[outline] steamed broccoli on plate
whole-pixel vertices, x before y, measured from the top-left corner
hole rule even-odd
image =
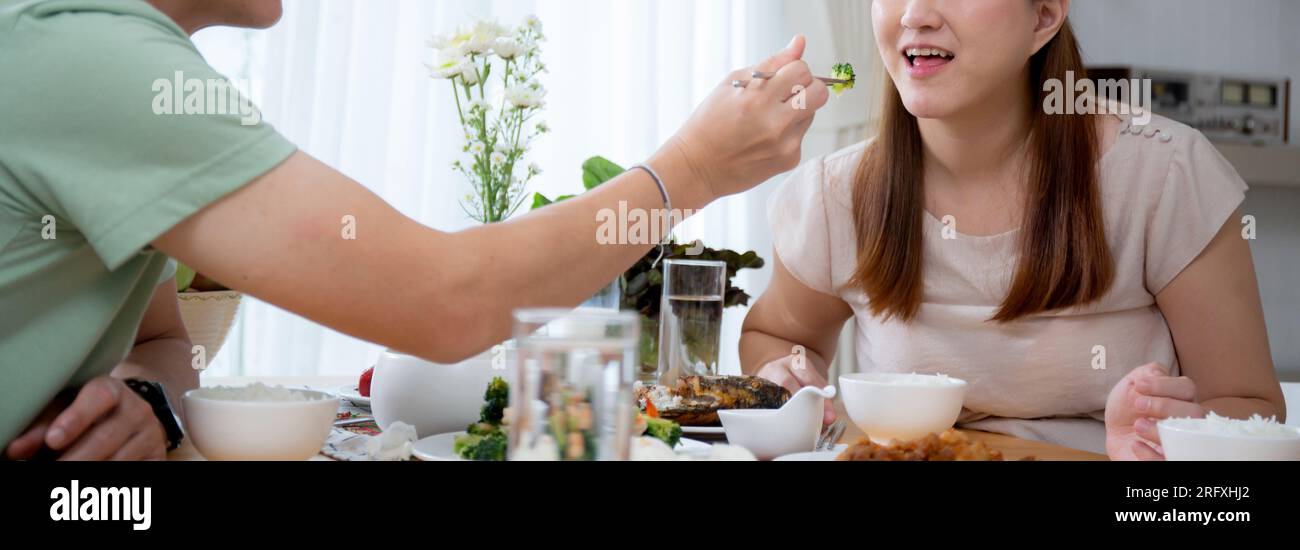
[[[507,434],[503,425],[504,412],[509,402],[509,385],[504,379],[497,377],[490,382],[484,396],[484,404],[481,409],[479,421],[466,427],[466,435],[456,436],[453,446],[455,454],[466,460],[485,461],[505,461],[507,445]]]
[[[845,91],[853,88],[856,82],[856,77],[854,69],[850,63],[840,63],[834,65],[832,69],[831,78],[848,81],[842,84],[832,84],[831,89],[837,96],[841,94]]]
[[[652,417],[645,417],[646,428],[644,435],[649,437],[653,437],[662,441],[667,444],[670,448],[675,447],[682,438],[682,427],[675,422],[664,419]]]
[[[493,431],[485,433],[464,435],[456,437],[453,447],[454,452],[463,459],[477,461],[504,461],[506,456],[507,440],[506,432],[498,427]]]
[[[509,385],[505,380],[499,377],[494,377],[487,389],[484,396],[485,402],[480,411],[480,423],[498,424],[502,423],[504,412],[509,403]]]

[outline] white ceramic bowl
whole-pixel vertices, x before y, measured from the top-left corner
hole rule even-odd
[[[387,351],[382,354],[375,366],[371,388],[371,409],[378,425],[383,429],[398,420],[414,426],[420,438],[451,432],[463,431],[470,424],[478,420],[485,392],[491,380],[497,375],[509,381],[508,370],[493,370],[494,356],[508,352],[502,350],[490,351],[454,365],[434,364],[413,356]],[[508,358],[503,355],[496,358],[497,366],[510,365]]]
[[[886,444],[894,440],[911,440],[933,433],[940,433],[952,427],[960,415],[967,386],[964,380],[947,377],[945,382],[936,381],[932,384],[915,383],[918,378],[937,379],[944,377],[927,375],[892,373],[857,373],[841,375],[839,379],[840,391],[846,412],[854,423],[875,442]]]
[[[1282,427],[1294,433],[1294,437],[1268,437],[1211,433],[1203,430],[1204,419],[1179,418],[1162,420],[1157,425],[1165,458],[1171,461],[1243,461],[1300,460],[1300,428],[1289,426]]]
[[[317,455],[330,432],[339,406],[338,398],[327,392],[293,389],[312,398],[307,401],[238,401],[204,396],[202,389],[187,391],[182,398],[185,415],[186,433],[200,454],[209,460],[305,460]]]

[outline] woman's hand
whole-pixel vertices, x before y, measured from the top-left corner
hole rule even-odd
[[[45,448],[58,454],[59,460],[163,460],[166,456],[166,439],[165,430],[154,414],[150,405],[119,380],[105,375],[90,381],[81,388],[70,404],[58,398],[50,403],[26,431],[7,446],[6,453],[10,459],[31,459]]]
[[[825,84],[815,79],[807,63],[801,60],[806,44],[804,37],[797,35],[786,48],[757,66],[736,71],[729,75],[699,107],[681,129],[650,161],[650,165],[662,172],[681,173],[660,166],[681,164],[690,175],[691,182],[665,182],[666,184],[681,183],[683,188],[674,189],[674,205],[679,207],[698,207],[720,197],[742,192],[780,173],[794,168],[800,160],[802,140],[813,120],[815,112],[827,103],[829,92]],[[751,79],[755,70],[776,73],[772,79]],[[748,82],[747,87],[737,88],[731,84],[737,80]],[[676,196],[693,198],[679,201]]]
[[[1113,388],[1108,398],[1105,411],[1107,454],[1114,460],[1164,460],[1156,423],[1159,419],[1184,417],[1203,418],[1208,411],[1196,400],[1196,385],[1189,377],[1171,377],[1167,368],[1157,363],[1150,363],[1133,370]]]
[[[807,358],[792,354],[770,362],[765,365],[755,372],[756,376],[769,380],[787,389],[793,394],[806,386],[821,388],[829,385],[825,377],[818,370],[808,363]],[[828,399],[824,401],[825,406],[823,424],[831,424],[836,418],[833,399]]]

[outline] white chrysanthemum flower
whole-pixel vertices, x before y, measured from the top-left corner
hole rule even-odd
[[[473,85],[479,83],[479,75],[477,67],[474,63],[467,62],[462,65],[460,76],[466,84]]]
[[[512,38],[499,38],[493,47],[493,51],[502,58],[509,60],[514,58],[524,51],[523,45],[518,41]]]
[[[472,28],[464,33],[467,37],[465,41],[465,47],[468,52],[477,55],[487,53],[492,50],[498,39],[504,36],[508,33],[506,28],[492,21],[477,21]]]
[[[481,34],[485,36],[489,36],[494,40],[509,35],[510,29],[506,26],[500,24],[492,20],[483,20],[476,22],[474,29],[476,34]]]
[[[469,146],[469,151],[476,155],[483,153],[486,149],[486,145],[484,143],[476,141]]]
[[[539,175],[543,172],[541,168],[534,162],[529,164],[528,169],[531,174],[535,175]]]
[[[485,110],[490,110],[490,103],[483,99],[476,99],[469,102],[469,107],[471,111]]]
[[[431,77],[441,79],[446,79],[453,78],[461,74],[467,64],[466,59],[453,50],[448,50],[444,49],[438,51],[437,59],[434,64],[430,65]]]
[[[539,87],[524,85],[522,86],[515,86],[506,90],[506,99],[513,105],[518,108],[529,108],[541,106],[545,91]]]
[[[457,34],[446,34],[444,35],[436,35],[427,41],[428,46],[436,50],[443,50],[454,49],[454,47],[458,45]]]
[[[483,37],[475,35],[472,35],[464,44],[464,48],[469,54],[476,55],[481,55],[489,52],[494,44],[494,42]]]
[[[462,32],[451,33],[451,34],[435,36],[427,42],[430,47],[442,53],[464,57],[468,52],[467,42],[470,38],[469,34]]]
[[[496,151],[490,155],[490,161],[492,165],[497,166],[504,164],[507,158],[505,154],[500,151]]]
[[[524,24],[529,28],[535,31],[540,35],[542,33],[543,29],[542,23],[539,18],[535,15],[529,15],[525,17]]]

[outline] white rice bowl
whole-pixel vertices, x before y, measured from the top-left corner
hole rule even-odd
[[[188,391],[181,397],[185,413],[185,432],[200,454],[210,460],[305,460],[317,455],[332,429],[339,402],[336,396],[324,392],[276,387],[256,383],[245,387],[206,387]]]
[[[1161,420],[1157,425],[1166,460],[1177,461],[1216,460],[1223,461],[1247,461],[1300,460],[1300,428],[1280,424],[1273,418],[1265,419],[1257,415],[1245,420],[1226,418],[1210,412],[1205,419],[1179,418]]]
[[[328,398],[329,396],[316,392],[307,393],[301,390],[296,390],[277,385],[269,386],[260,382],[256,382],[246,386],[223,386],[203,387],[192,391],[193,395],[200,398],[227,401],[250,402],[303,402]]]

